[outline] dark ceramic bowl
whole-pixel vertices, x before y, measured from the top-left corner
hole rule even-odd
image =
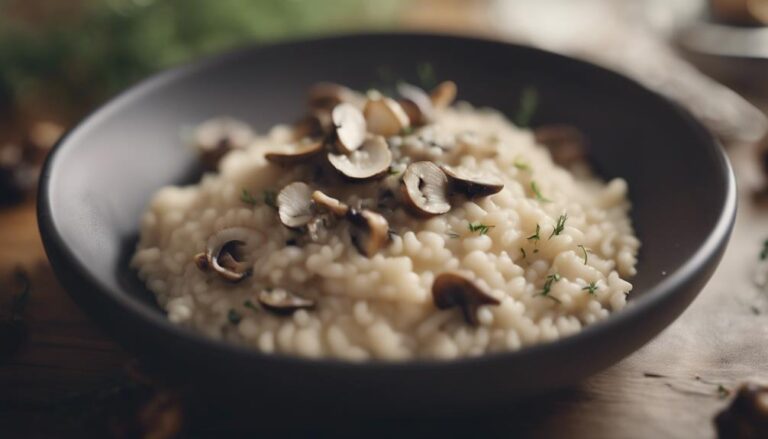
[[[696,121],[674,104],[623,77],[590,64],[530,48],[470,38],[403,34],[377,34],[339,37],[250,48],[162,73],[124,92],[83,121],[56,146],[42,174],[39,198],[39,223],[48,256],[61,282],[88,314],[128,348],[201,391],[240,397],[275,408],[291,406],[294,410],[411,413],[500,403],[574,383],[618,361],[650,340],[682,312],[712,275],[727,242],[736,210],[734,176],[722,149]],[[642,244],[638,272],[628,308],[570,338],[522,350],[448,362],[425,361],[353,364],[330,360],[314,361],[258,352],[214,341],[170,323],[126,262],[134,247],[141,213],[156,190],[165,185],[192,181],[198,174],[196,159],[180,140],[179,128],[218,115],[231,115],[250,122],[259,130],[293,119],[301,113],[306,89],[317,80],[330,80],[360,88],[395,77],[417,83],[417,65],[430,63],[438,79],[456,80],[460,98],[515,114],[522,89],[536,86],[540,97],[533,124],[563,122],[578,125],[592,142],[593,162],[604,178],[620,176],[629,182],[633,221]]]

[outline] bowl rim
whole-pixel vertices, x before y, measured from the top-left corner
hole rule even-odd
[[[82,293],[64,288],[79,304],[90,294],[99,294],[150,328],[152,332],[166,332],[173,338],[223,356],[235,357],[247,361],[273,362],[318,368],[325,367],[390,371],[464,367],[499,361],[520,361],[526,358],[567,349],[569,345],[577,345],[606,332],[611,332],[624,321],[639,318],[696,276],[699,270],[718,254],[718,249],[728,241],[736,216],[737,198],[734,172],[723,147],[695,118],[680,107],[657,93],[622,75],[594,64],[544,50],[490,38],[430,32],[365,32],[336,34],[312,38],[299,38],[261,45],[248,45],[216,55],[202,57],[176,67],[160,71],[132,85],[97,107],[61,137],[51,150],[40,174],[37,202],[38,226],[49,261],[54,270],[63,265],[74,271],[73,276],[96,288],[92,291]],[[58,161],[76,147],[78,138],[111,114],[122,109],[130,103],[175,80],[238,58],[255,55],[265,50],[286,50],[294,46],[357,39],[362,38],[414,38],[450,41],[466,41],[529,52],[554,61],[592,70],[596,74],[623,82],[629,86],[642,89],[667,103],[711,149],[711,153],[725,182],[724,199],[715,224],[690,258],[643,294],[630,302],[628,306],[605,319],[582,328],[579,332],[556,340],[525,347],[514,351],[491,352],[475,357],[464,357],[448,360],[422,358],[399,361],[372,359],[361,362],[353,362],[332,357],[313,359],[289,354],[265,353],[253,348],[208,337],[192,329],[179,326],[170,322],[164,313],[151,310],[120,288],[114,290],[98,280],[67,246],[65,237],[58,228],[53,215],[50,184]],[[87,314],[101,326],[101,321]]]

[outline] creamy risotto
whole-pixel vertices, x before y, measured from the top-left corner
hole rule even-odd
[[[192,328],[214,338],[245,345],[266,353],[281,353],[315,358],[334,357],[353,361],[425,358],[449,359],[520,348],[569,336],[623,308],[632,285],[626,280],[634,275],[639,244],[628,216],[627,184],[621,179],[604,182],[592,176],[584,163],[557,164],[550,149],[539,143],[533,131],[515,126],[498,111],[453,102],[456,85],[446,81],[430,93],[403,83],[391,98],[371,91],[366,96],[334,84],[319,84],[310,90],[309,115],[298,124],[277,126],[258,136],[244,123],[224,117],[208,121],[196,128],[192,140],[210,170],[197,185],[162,188],[154,197],[141,222],[141,236],[132,263],[173,323]]]

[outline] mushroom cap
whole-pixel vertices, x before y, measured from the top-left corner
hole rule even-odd
[[[562,166],[568,166],[574,163],[585,159],[588,153],[586,136],[576,127],[572,125],[562,124],[550,124],[537,127],[533,130],[535,139],[537,143],[547,146],[552,156],[554,162]]]
[[[293,136],[294,140],[301,140],[307,137],[314,138],[325,137],[333,131],[333,123],[331,117],[331,110],[314,110],[295,123],[293,127]]]
[[[382,96],[377,94],[370,97],[366,103],[363,111],[368,129],[371,133],[383,136],[388,137],[398,134],[405,128],[410,127],[410,121],[405,111],[398,102],[390,98]]]
[[[386,219],[380,214],[366,209],[362,210],[350,209],[346,216],[351,226],[350,231],[351,238],[353,243],[360,253],[369,258],[373,256],[380,250],[386,246],[389,241],[389,225]]]
[[[281,288],[278,288],[270,291],[265,290],[260,291],[257,296],[257,300],[262,308],[275,314],[284,316],[289,315],[300,309],[313,309],[316,305],[316,301],[297,296]]]
[[[416,86],[406,83],[398,83],[397,88],[398,93],[402,98],[399,103],[406,113],[412,125],[424,125],[431,122],[434,118],[434,107],[429,95],[422,89]]]
[[[194,146],[198,152],[205,166],[209,169],[215,169],[222,157],[228,152],[234,149],[241,149],[247,147],[253,138],[253,133],[248,124],[233,118],[227,117],[218,117],[207,120],[196,127],[193,136],[193,140]]]
[[[448,199],[447,191],[448,183],[446,175],[436,164],[427,161],[413,162],[407,167],[402,179],[401,191],[407,206],[417,215],[427,217],[447,213],[451,208]]]
[[[329,111],[341,103],[354,101],[355,92],[348,88],[342,85],[330,82],[319,82],[310,87],[308,94],[307,105],[312,110],[325,110]]]
[[[442,170],[448,179],[449,187],[451,191],[461,193],[469,198],[482,197],[491,195],[499,192],[503,189],[504,184],[494,178],[486,176],[474,176],[460,169],[456,169],[449,166],[441,166]]]
[[[358,149],[364,142],[366,135],[366,121],[362,112],[356,107],[349,103],[342,103],[333,108],[331,115],[332,122],[335,128],[336,138],[336,144],[342,152],[350,153]]]
[[[478,324],[476,312],[478,307],[484,305],[499,305],[500,301],[463,274],[458,272],[445,272],[440,274],[435,278],[432,288],[433,302],[438,309],[448,309],[454,307],[460,307],[467,323],[474,325]]]
[[[357,150],[348,155],[340,154],[328,153],[327,157],[330,164],[334,168],[342,175],[353,180],[366,180],[384,175],[388,169],[392,161],[392,154],[386,141],[381,136],[375,136],[366,140],[362,146]]]
[[[314,215],[312,199],[312,190],[306,183],[300,182],[295,182],[285,186],[277,195],[278,214],[282,224],[290,228],[299,228],[305,226],[311,220]]]
[[[231,282],[238,282],[251,274],[252,269],[247,260],[253,230],[241,227],[233,227],[219,231],[209,238],[205,255],[207,260],[205,265],[198,254],[195,258],[195,262],[200,269],[211,268],[224,279]]]
[[[430,94],[430,98],[435,109],[442,109],[448,107],[455,99],[457,95],[457,85],[452,81],[444,81],[435,87]]]
[[[289,151],[279,152],[269,152],[265,154],[265,159],[270,162],[281,166],[285,166],[308,161],[319,156],[324,149],[324,143],[319,140],[306,140],[293,145]]]
[[[327,211],[338,217],[346,215],[349,210],[349,206],[335,198],[329,196],[321,191],[317,190],[312,193],[312,200],[319,209]]]

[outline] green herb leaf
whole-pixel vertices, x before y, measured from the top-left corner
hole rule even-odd
[[[539,98],[537,88],[529,86],[523,89],[521,96],[517,113],[514,119],[515,123],[518,127],[528,127],[537,109]]]
[[[413,126],[407,126],[402,129],[399,134],[401,136],[406,136],[414,133],[415,129]]]
[[[597,283],[600,281],[595,281],[591,282],[586,286],[582,288],[583,291],[587,291],[590,295],[595,295],[596,291],[598,288]]]
[[[388,175],[396,175],[400,174],[401,171],[393,168],[394,167],[390,166],[387,171]]]
[[[562,302],[558,299],[549,295],[553,283],[558,282],[562,277],[557,273],[555,273],[547,276],[544,284],[541,291],[535,295],[547,297],[559,303]]]
[[[487,234],[490,229],[495,227],[495,225],[487,225],[480,223],[469,223],[468,226],[470,232],[479,232],[480,235],[484,235]]]
[[[242,319],[242,317],[238,312],[233,309],[230,309],[227,315],[227,319],[231,324],[235,325],[239,324]]]
[[[583,253],[584,263],[586,265],[587,265],[588,259],[588,250],[582,245],[578,245],[577,247],[581,249]]]
[[[269,190],[265,190],[263,193],[263,199],[265,204],[275,209],[277,209],[278,208],[276,200],[277,198],[277,193],[274,191]]]
[[[525,239],[529,240],[538,241],[540,240],[540,226],[541,225],[537,224],[535,233]]]
[[[550,239],[554,236],[560,235],[563,232],[565,223],[567,219],[567,213],[565,213],[558,218],[556,225],[553,230],[548,239]]]
[[[523,258],[527,258],[527,255],[524,248],[521,247],[520,250],[521,253]]]
[[[252,195],[247,189],[243,188],[240,197],[240,199],[243,203],[248,204],[255,206],[259,204],[258,200],[254,197]]]
[[[244,306],[245,307],[254,311],[259,311],[259,308],[250,300],[245,300],[243,304]]]
[[[717,394],[720,399],[724,399],[728,397],[730,395],[731,391],[721,384],[718,384],[717,390]]]
[[[524,171],[528,171],[531,169],[529,165],[519,159],[518,159],[513,162],[513,165],[519,170]]]
[[[542,202],[549,202],[552,201],[548,199],[542,195],[539,188],[537,183],[535,181],[531,181],[530,184],[531,189],[534,194],[536,199]]]

